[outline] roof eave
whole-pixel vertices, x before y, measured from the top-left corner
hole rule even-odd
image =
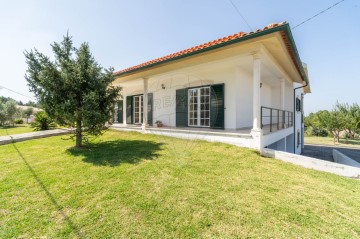
[[[212,46],[192,52],[187,53],[158,62],[155,62],[144,66],[129,70],[125,72],[115,73],[115,77],[119,77],[129,75],[141,71],[149,69],[154,67],[163,65],[167,63],[175,61],[192,56],[210,51],[226,46],[230,45],[249,40],[255,38],[270,34],[276,32],[284,31],[285,34],[290,44],[291,50],[294,55],[296,62],[297,66],[296,66],[302,79],[307,83],[310,91],[309,81],[301,62],[300,57],[297,50],[294,39],[291,32],[291,29],[288,23],[284,23],[284,24],[268,29],[253,33],[225,42]]]
[[[297,68],[298,66],[299,73],[303,81],[306,82],[308,88],[310,93],[310,85],[309,80],[307,74],[306,74],[301,60],[297,49],[295,43],[294,39],[292,35],[291,29],[288,23],[282,25],[279,27],[283,27],[284,29],[285,34],[288,39],[296,60]]]

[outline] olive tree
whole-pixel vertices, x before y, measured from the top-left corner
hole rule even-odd
[[[342,104],[338,103],[337,102],[336,107],[346,118],[345,122],[344,129],[347,132],[351,139],[354,139],[356,134],[360,133],[360,106],[356,103],[351,104],[353,105],[349,105],[348,103]]]
[[[50,118],[54,119],[58,124],[75,125],[76,147],[82,147],[83,137],[90,135],[100,135],[106,122],[108,121],[113,110],[113,105],[120,92],[121,88],[112,85],[114,77],[112,68],[104,69],[96,62],[90,51],[88,43],[82,43],[78,49],[74,47],[72,39],[67,34],[60,43],[55,42],[51,45],[54,56],[54,60],[36,50],[25,51],[26,62],[28,67],[25,77],[31,90],[35,95],[42,107]]]
[[[335,144],[335,139],[338,143],[339,142],[340,134],[345,128],[346,118],[342,111],[341,113],[340,111],[333,109],[335,110],[329,111],[325,110],[317,113],[321,127],[325,128],[330,132],[333,137]]]

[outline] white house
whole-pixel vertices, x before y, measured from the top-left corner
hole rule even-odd
[[[303,95],[310,92],[306,65],[301,62],[288,22],[278,24],[271,24],[254,32],[246,33],[241,32],[200,45],[125,69],[114,73],[116,78],[113,84],[122,86],[122,96],[116,107],[113,126],[125,130],[136,130],[150,133],[195,139],[224,142],[260,150],[265,147],[300,154],[303,146],[303,113],[302,109]],[[158,120],[162,123],[164,127],[157,127]]]

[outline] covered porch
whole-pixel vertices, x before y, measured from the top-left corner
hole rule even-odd
[[[214,61],[185,67],[160,73],[129,77],[125,77],[115,83],[123,87],[122,98],[116,106],[113,129],[141,131],[158,134],[166,134],[170,136],[189,135],[193,138],[197,135],[211,139],[222,137],[244,138],[246,142],[241,142],[248,147],[259,149],[268,146],[263,144],[262,136],[293,127],[294,121],[293,107],[294,100],[293,91],[294,85],[293,78],[283,69],[279,63],[263,44],[258,44],[250,50],[239,51],[237,55],[220,61]],[[178,90],[189,91],[193,89],[211,88],[211,86],[223,84],[222,93],[222,112],[218,111],[215,117],[220,118],[223,123],[222,129],[216,129],[208,125],[199,125],[195,128],[192,124],[192,109],[189,104],[191,100],[187,94],[182,101],[186,103],[182,110],[188,111],[181,120],[183,124],[179,125],[178,108]],[[165,127],[154,127],[156,121],[161,121]],[[210,109],[210,121],[213,116]],[[204,113],[200,112],[198,117]],[[212,96],[210,92],[210,102]],[[198,122],[203,119],[199,118]]]

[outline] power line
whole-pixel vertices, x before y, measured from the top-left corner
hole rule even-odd
[[[324,13],[334,7],[345,1],[346,0],[342,0],[340,1],[339,1],[327,8],[318,13],[302,22],[292,28],[292,30],[300,26],[309,21],[322,14],[323,13]]]
[[[242,15],[240,11],[237,7],[233,2],[232,0],[228,0],[234,8],[236,11],[247,25],[252,32],[253,30],[252,28],[246,20],[244,16]]]
[[[6,87],[0,85],[0,90],[3,89],[5,89],[12,92],[17,94],[28,98],[31,99],[35,100],[35,98],[28,96],[13,90]]]

